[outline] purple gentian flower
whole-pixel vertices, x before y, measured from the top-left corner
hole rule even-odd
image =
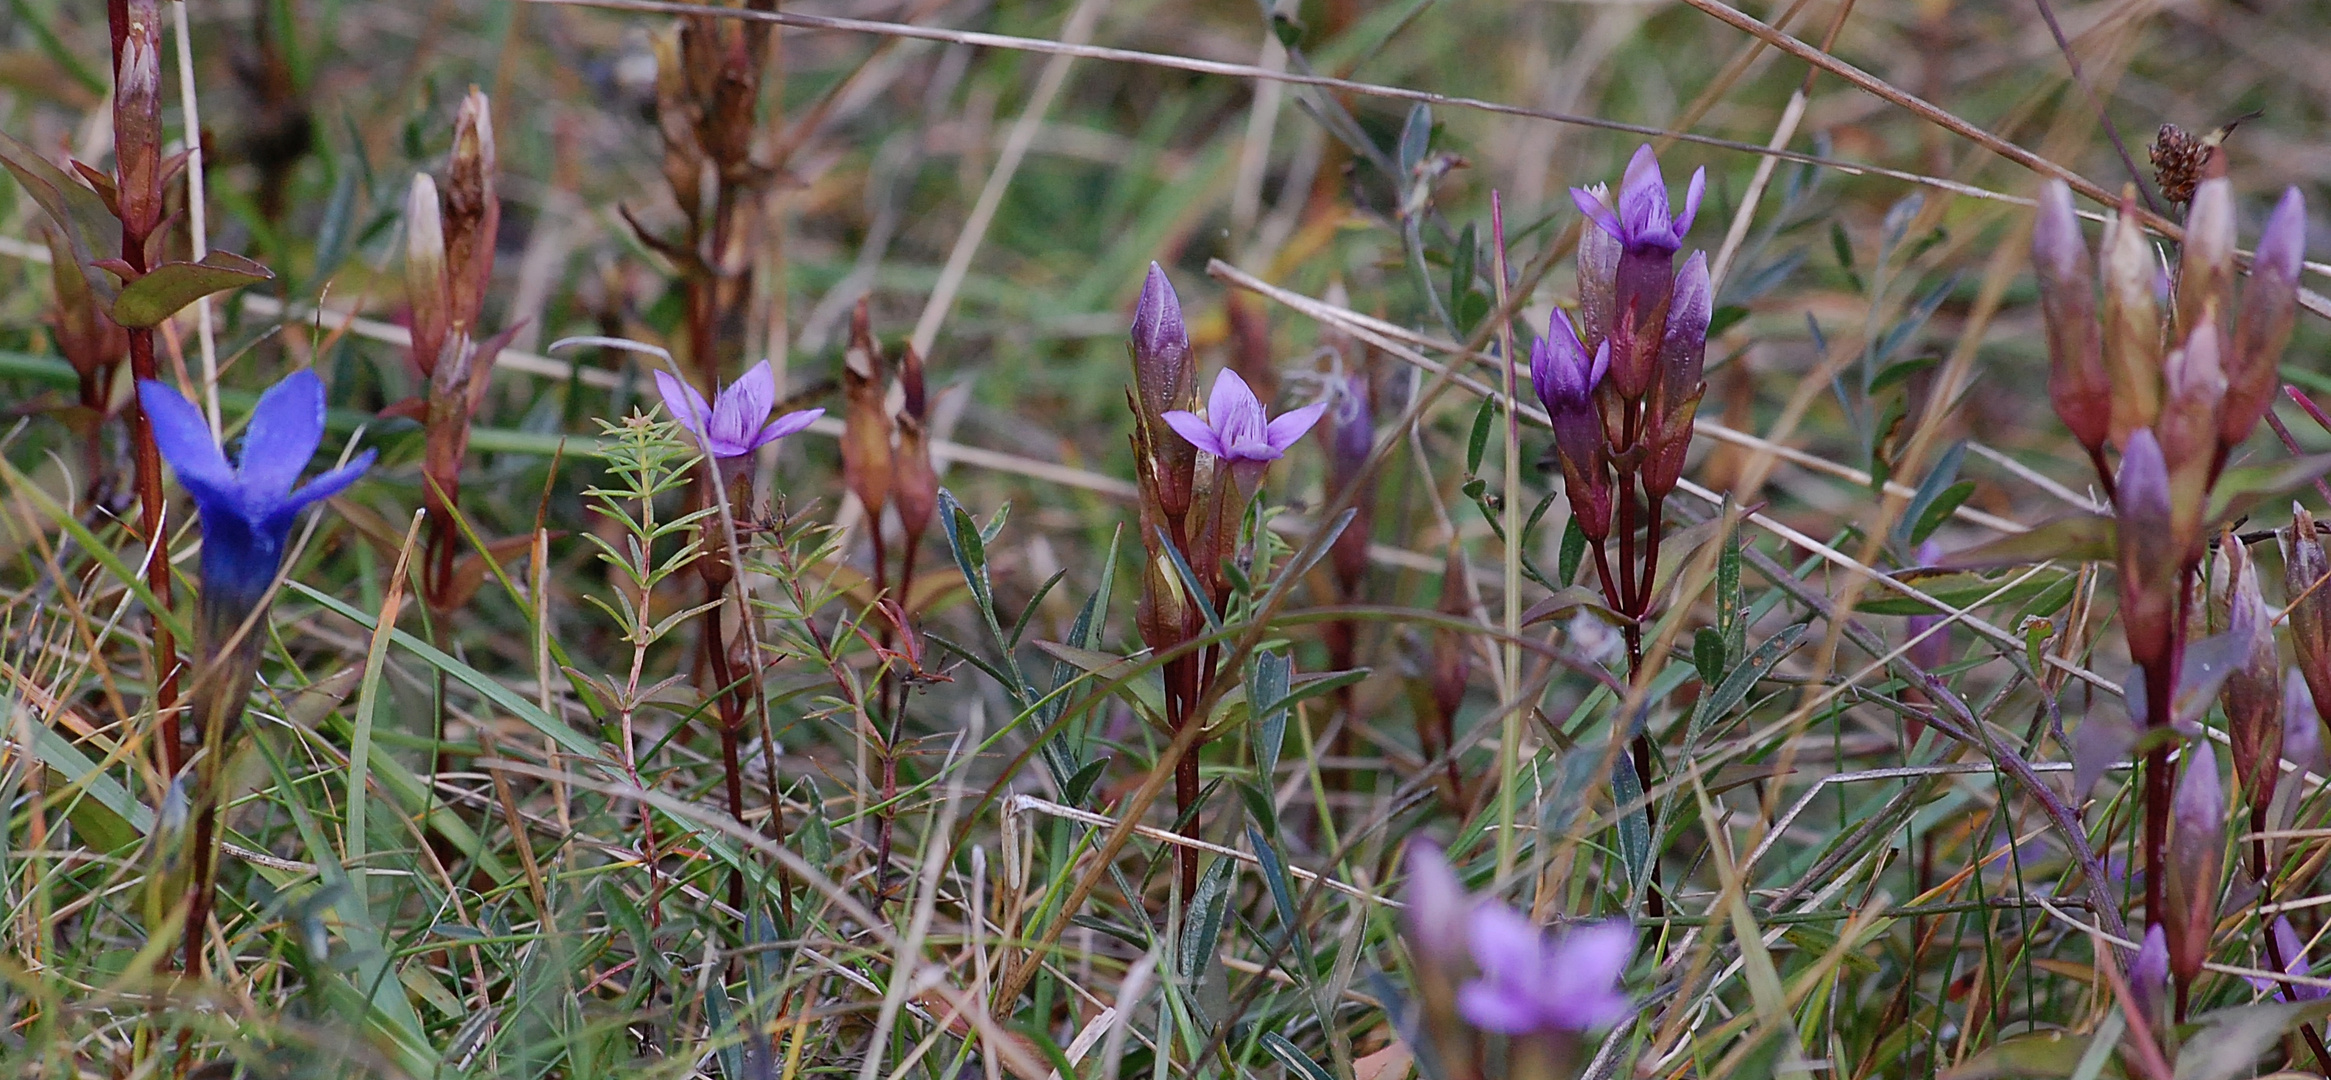
[[[1411,845],[1407,860],[1409,874],[1402,892],[1404,920],[1413,952],[1420,962],[1442,970],[1451,968],[1463,957],[1467,920],[1480,904],[1467,893],[1441,848],[1430,841],[1420,840]]]
[[[2149,927],[2129,972],[2129,990],[2140,1012],[2149,1017],[2160,1017],[2170,978],[2167,938],[2162,925],[2154,921]]]
[[[767,360],[761,361],[736,382],[719,391],[713,404],[708,405],[701,393],[665,370],[654,372],[665,406],[686,429],[698,436],[708,453],[716,459],[742,457],[769,443],[803,430],[826,412],[823,408],[795,411],[769,421],[768,416],[775,404],[775,379]]]
[[[1611,347],[1608,338],[1597,345],[1591,354],[1566,313],[1557,308],[1550,321],[1549,332],[1531,345],[1531,384],[1548,413],[1555,437],[1556,453],[1564,473],[1566,489],[1574,511],[1589,541],[1607,536],[1613,503],[1607,465],[1608,449],[1602,420],[1592,396],[1610,368]]]
[[[1469,942],[1480,977],[1463,985],[1458,992],[1458,1011],[1470,1023],[1483,1030],[1510,1035],[1582,1032],[1608,1026],[1624,1016],[1631,1005],[1617,985],[1635,950],[1635,932],[1622,921],[1583,926],[1550,938],[1526,916],[1502,903],[1483,902],[1471,914]]]
[[[320,443],[325,421],[324,389],[316,374],[305,369],[289,374],[262,394],[249,420],[238,461],[231,466],[201,412],[166,383],[142,379],[137,389],[158,449],[198,507],[202,537],[203,606],[238,615],[251,609],[263,596],[279,570],[290,531],[302,510],[347,488],[364,473],[376,455],[371,450],[295,489],[295,485]]]
[[[2277,915],[2270,929],[2275,947],[2274,954],[2280,957],[2284,975],[2304,978],[2313,976],[2312,967],[2305,954],[2304,943],[2286,917]],[[2301,983],[2284,983],[2273,979],[2244,976],[2245,981],[2260,993],[2272,991],[2279,1001],[2308,1001],[2321,999],[2331,994],[2331,988]]]
[[[1694,221],[1705,187],[1705,169],[1696,169],[1688,185],[1682,212],[1671,214],[1669,198],[1656,156],[1647,143],[1636,150],[1623,176],[1615,208],[1588,189],[1572,188],[1570,193],[1577,208],[1628,251],[1655,250],[1670,256],[1682,247],[1682,238]]]
[[[1572,201],[1595,225],[1601,236],[1582,238],[1580,253],[1581,291],[1590,338],[1600,337],[1611,344],[1612,381],[1620,396],[1632,401],[1646,395],[1658,378],[1659,357],[1677,285],[1672,261],[1694,219],[1705,187],[1705,169],[1695,171],[1687,189],[1682,212],[1672,213],[1663,177],[1652,149],[1644,144],[1633,156],[1614,198],[1599,188],[1571,188]],[[1677,388],[1677,401],[1689,390]]]
[[[1193,446],[1226,462],[1264,464],[1278,459],[1315,424],[1330,404],[1324,400],[1270,419],[1263,405],[1240,375],[1227,368],[1219,373],[1208,402],[1208,416],[1203,419],[1189,411],[1173,410],[1163,413],[1164,421]]]
[[[1608,343],[1604,343],[1591,354],[1565,311],[1557,308],[1552,315],[1548,334],[1532,344],[1530,371],[1533,387],[1550,414],[1592,408],[1592,395],[1610,367]]]

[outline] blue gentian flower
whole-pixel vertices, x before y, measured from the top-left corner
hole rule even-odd
[[[313,371],[301,370],[288,375],[261,395],[246,429],[238,462],[231,466],[200,412],[167,383],[143,379],[137,388],[158,449],[197,505],[202,535],[203,606],[246,612],[262,598],[280,568],[289,534],[302,509],[345,489],[366,471],[376,454],[369,449],[348,464],[319,475],[304,486],[294,487],[321,441],[325,414],[323,386]]]

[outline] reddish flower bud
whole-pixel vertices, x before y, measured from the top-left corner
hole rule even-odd
[[[889,375],[878,343],[871,332],[868,303],[862,298],[853,312],[843,374],[845,432],[841,445],[846,486],[860,501],[870,521],[878,521],[889,496],[894,475],[892,422],[886,407]]]
[[[2182,984],[2198,975],[2208,955],[2222,881],[2226,805],[2214,755],[2208,740],[2199,738],[2190,744],[2172,802],[2163,921],[2169,944],[2171,974]]]
[[[415,365],[425,376],[434,372],[451,325],[446,272],[446,255],[438,192],[433,179],[426,173],[416,173],[409,190],[405,214],[406,240],[405,281],[410,317],[410,355]]]
[[[2241,542],[2229,536],[2221,546],[2226,560],[2225,632],[2250,645],[2243,663],[2230,674],[2219,696],[2227,716],[2232,763],[2239,786],[2253,808],[2261,813],[2272,799],[2281,755],[2284,692],[2280,661],[2272,631],[2275,613],[2263,599],[2254,563]]]
[[[1530,381],[1549,415],[1554,429],[1556,455],[1561,465],[1572,509],[1589,541],[1599,541],[1608,534],[1613,508],[1612,481],[1605,427],[1594,405],[1594,393],[1611,368],[1610,343],[1606,340],[1590,355],[1570,323],[1567,313],[1555,310],[1546,335],[1532,344]]]
[[[2195,552],[2200,541],[2209,488],[2216,462],[2218,417],[2227,386],[2221,363],[2221,337],[2214,322],[2205,318],[2182,348],[2172,351],[2164,364],[2165,403],[2154,429],[2170,474],[2177,536],[2183,552]]]
[[[2151,428],[2162,409],[2162,354],[2159,306],[2154,289],[2157,270],[2136,218],[2133,196],[2125,194],[2119,211],[2108,221],[2099,255],[2104,282],[2101,344],[2103,361],[2112,389],[2112,439],[2122,447],[2137,428]]]
[[[1621,240],[1589,220],[1582,228],[1577,247],[1577,285],[1579,293],[1579,329],[1583,340],[1592,348],[1607,339],[1612,326],[1617,268],[1621,253]],[[1585,195],[1606,206],[1610,202],[1607,185],[1596,184],[1584,189]]]
[[[1129,345],[1135,377],[1138,420],[1146,437],[1163,514],[1177,520],[1187,514],[1194,494],[1197,447],[1165,431],[1164,414],[1171,411],[1193,411],[1197,404],[1196,367],[1179,300],[1162,269],[1153,261],[1136,306]]]
[[[1328,414],[1327,488],[1331,498],[1357,484],[1352,500],[1355,517],[1331,547],[1331,566],[1341,591],[1347,599],[1354,597],[1368,567],[1368,544],[1372,533],[1376,483],[1364,470],[1375,443],[1370,385],[1364,373],[1354,373],[1341,380]]]
[[[2167,1020],[2169,968],[2169,949],[2162,925],[2157,921],[2149,925],[2141,946],[2129,971],[2129,991],[2138,1012],[2157,1025]]]
[[[473,339],[478,337],[484,297],[490,283],[499,218],[499,202],[495,184],[497,157],[487,97],[473,86],[457,111],[454,140],[445,192],[444,240],[450,333]]]
[[[2051,180],[2042,187],[2032,246],[2050,358],[2049,393],[2056,411],[2083,446],[2093,451],[2103,446],[2111,433],[2112,387],[2104,365],[2096,312],[2094,267],[2074,211],[2069,187],[2060,180]]]
[[[2281,536],[2285,568],[2284,597],[2289,609],[2288,624],[2296,655],[2298,672],[2304,678],[2318,711],[2331,699],[2331,580],[2331,564],[2312,514],[2302,506],[2294,505],[2294,524]]]
[[[2186,230],[2175,293],[2176,333],[2187,337],[2207,319],[2223,329],[2231,320],[2236,232],[2231,182],[2222,177],[2201,182],[2189,206],[2185,226]]]
[[[902,527],[911,550],[925,532],[936,511],[939,481],[931,458],[924,367],[919,355],[910,343],[901,360],[899,380],[904,391],[904,406],[897,420],[898,442],[895,460],[894,497]]]
[[[2159,444],[2150,430],[2139,427],[2128,436],[2117,476],[2115,499],[2124,628],[2131,656],[2139,665],[2148,667],[2169,662],[2179,579],[2185,550],[2176,543],[2173,532],[2170,478]],[[2150,718],[2153,724],[2168,724],[2168,717]]]
[[[117,165],[116,196],[125,234],[141,244],[164,217],[164,176],[160,53],[161,15],[158,0],[128,0],[125,32],[118,43],[114,105],[114,139]]]
[[[2241,442],[2268,411],[2276,387],[2281,383],[2276,368],[2294,327],[2299,272],[2302,260],[2306,225],[2304,200],[2296,187],[2288,188],[2262,230],[2243,295],[2228,362],[2229,393],[2221,421],[2221,443],[2228,448]]]

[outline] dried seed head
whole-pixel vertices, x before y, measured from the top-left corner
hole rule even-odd
[[[2149,156],[2156,173],[2156,183],[2165,198],[2173,202],[2188,202],[2193,198],[2208,159],[2216,152],[2216,148],[2176,124],[2164,123],[2160,128],[2153,144],[2149,149]]]

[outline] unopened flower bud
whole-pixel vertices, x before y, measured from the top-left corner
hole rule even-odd
[[[164,214],[160,48],[161,18],[158,0],[128,0],[126,25],[118,47],[114,104],[114,135],[117,166],[117,202],[125,233],[140,243],[160,224]]]
[[[1694,436],[1694,417],[1705,388],[1703,373],[1707,334],[1712,314],[1710,282],[1705,252],[1694,251],[1677,274],[1660,359],[1660,373],[1649,412],[1645,442],[1648,452],[1641,475],[1645,491],[1654,500],[1665,497],[1676,486]]]
[[[2284,599],[2289,609],[2288,624],[2299,670],[2319,711],[2331,698],[2331,580],[2331,565],[2313,515],[2302,506],[2294,506],[2294,524],[2282,535],[2285,570]]]
[[[1555,435],[1555,446],[1573,511],[1590,541],[1599,540],[1608,534],[1613,506],[1605,428],[1594,403],[1594,392],[1611,368],[1611,347],[1607,339],[1590,357],[1565,313],[1557,309],[1551,319],[1548,333],[1532,344],[1531,378],[1534,389],[1550,416]]]
[[[2177,335],[2188,336],[2206,319],[2223,329],[2231,318],[2236,231],[2231,181],[2222,177],[2201,181],[2191,202],[2185,224],[2185,234],[2175,295]]]
[[[2267,412],[2280,379],[2277,368],[2294,326],[2299,273],[2302,261],[2306,224],[2304,200],[2297,187],[2287,189],[2261,233],[2241,301],[2240,313],[2228,362],[2229,394],[2221,420],[2221,443],[2228,448],[2241,442]]]
[[[2167,873],[2164,881],[2165,913],[2171,972],[2181,985],[2198,976],[2208,955],[2222,881],[2226,805],[2211,742],[2198,738],[2190,745],[2172,801]]]
[[[1409,874],[1401,895],[1405,907],[1402,920],[1413,955],[1419,963],[1452,975],[1466,957],[1466,928],[1476,901],[1467,893],[1439,846],[1422,839],[1411,844],[1406,861]]]
[[[1129,347],[1134,371],[1140,422],[1149,439],[1162,512],[1175,520],[1188,513],[1195,487],[1196,447],[1164,430],[1164,414],[1170,411],[1190,411],[1196,408],[1196,366],[1178,297],[1160,266],[1151,262],[1134,314]]]
[[[2321,765],[2321,719],[2311,693],[2302,676],[2295,670],[2284,675],[2282,694],[2282,734],[2280,757],[2303,770],[2314,771]]]
[[[1344,598],[1354,598],[1368,568],[1368,544],[1372,534],[1376,484],[1365,470],[1375,442],[1370,385],[1363,373],[1353,373],[1342,380],[1326,418],[1329,426],[1327,453],[1327,490],[1331,498],[1357,485],[1350,499],[1355,517],[1331,546],[1331,566]]]
[[[2272,799],[2281,755],[2283,691],[2280,660],[2272,632],[2274,612],[2264,601],[2254,564],[2243,545],[2229,536],[2221,548],[2226,556],[2228,578],[2226,632],[2249,645],[2243,661],[2228,677],[2220,696],[2227,716],[2231,758],[2238,784],[2254,809],[2261,813]]]
[[[2159,304],[2154,289],[2157,271],[2136,216],[2133,196],[2124,195],[2120,210],[2108,222],[2102,242],[2100,260],[2104,283],[2102,309],[2102,358],[2112,389],[2112,437],[2125,448],[2132,431],[2152,427],[2162,408],[2162,354]]]
[[[454,140],[445,193],[445,252],[450,332],[473,339],[478,337],[484,297],[490,283],[499,218],[499,202],[495,185],[496,149],[487,97],[473,86],[457,111]]]
[[[2182,348],[2170,352],[2164,367],[2166,397],[2155,430],[2171,479],[2176,533],[2183,551],[2194,551],[2200,540],[2216,458],[2218,417],[2227,386],[2221,363],[2221,337],[2214,322],[2205,318]]]
[[[2114,486],[2124,629],[2131,658],[2145,667],[2168,663],[2184,551],[2174,539],[2169,472],[2152,431],[2140,427],[2128,435]],[[2166,725],[2168,717],[2153,717],[2151,724]]]
[[[909,344],[901,359],[899,378],[904,394],[904,406],[897,420],[898,442],[895,460],[894,497],[902,527],[911,548],[925,532],[936,511],[939,482],[931,457],[924,366],[918,352]]]
[[[1579,329],[1582,339],[1592,347],[1606,340],[1611,330],[1615,302],[1616,275],[1621,251],[1620,239],[1590,221],[1581,230],[1577,248],[1577,285],[1579,293]],[[1597,184],[1583,189],[1585,196],[1608,207],[1610,198],[1607,185]]]
[[[446,256],[438,193],[434,180],[426,173],[416,173],[409,190],[405,214],[406,239],[405,282],[410,313],[410,356],[424,376],[434,371],[451,323],[446,272]]]
[[[862,298],[853,312],[843,374],[845,433],[841,444],[846,487],[860,500],[869,521],[878,521],[890,493],[894,473],[892,422],[886,407],[889,376],[879,345],[871,331],[868,303]]]
[[[2033,252],[2050,358],[2049,394],[2056,411],[2083,446],[2093,451],[2103,446],[2111,432],[2113,390],[2104,365],[2096,311],[2094,266],[2074,211],[2069,187],[2061,180],[2049,180],[2043,187],[2033,234]]]
[[[2169,968],[2169,949],[2162,925],[2156,920],[2149,927],[2129,972],[2129,990],[2137,1011],[2156,1025],[2167,1019]]]
[[[1697,170],[1689,182],[1682,209],[1674,212],[1655,153],[1645,144],[1631,158],[1614,201],[1582,189],[1572,189],[1573,203],[1601,230],[1617,241],[1619,250],[1614,282],[1613,321],[1608,329],[1612,382],[1619,395],[1631,400],[1645,396],[1658,376],[1658,363],[1675,286],[1673,259],[1694,219],[1705,187],[1705,169]]]

